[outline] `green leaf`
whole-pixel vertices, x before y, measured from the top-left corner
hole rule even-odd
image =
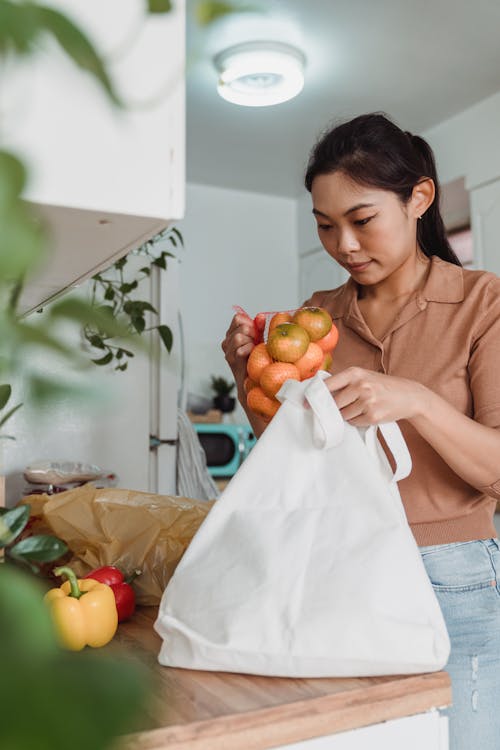
[[[161,255],[153,261],[152,265],[161,268],[165,270],[167,267],[166,261],[163,252],[162,255]]]
[[[119,348],[115,355],[115,356],[117,360],[121,360],[125,356],[132,358],[136,355],[132,352],[123,348]]]
[[[68,547],[62,540],[50,535],[36,535],[25,538],[9,549],[9,555],[16,559],[26,561],[47,562],[59,559],[68,551]]]
[[[120,270],[124,268],[124,267],[127,263],[127,256],[124,256],[114,263],[114,268],[118,270]]]
[[[12,178],[10,174],[0,169],[0,225],[3,229],[0,233],[0,277],[5,281],[15,282],[22,278],[28,271],[31,275],[42,262],[46,246],[46,239],[45,228],[35,217],[34,213],[20,200],[8,194],[12,192],[10,182]]]
[[[141,273],[142,273],[147,276],[150,276],[151,272],[151,269],[148,267],[146,266],[139,269],[140,274]]]
[[[181,233],[176,227],[172,227],[170,231],[176,236],[182,246],[184,246],[184,241],[183,237]]]
[[[156,309],[147,301],[133,300],[129,300],[124,304],[123,309],[124,313],[132,317],[136,315],[142,316],[144,312],[148,311],[153,313],[158,314]]]
[[[138,311],[142,313],[148,311],[153,313],[158,314],[156,309],[150,302],[137,300],[133,302],[134,306],[134,310]]]
[[[0,203],[4,205],[7,200],[20,196],[26,183],[27,176],[25,167],[19,159],[11,153],[0,149],[0,174],[4,179],[0,180]]]
[[[8,384],[2,384],[0,387],[0,409],[3,409],[9,401],[11,394],[11,386]]]
[[[112,286],[108,286],[106,289],[104,296],[104,299],[111,301],[115,298],[115,292]]]
[[[171,0],[146,0],[149,13],[167,13],[171,11],[172,7]]]
[[[142,333],[144,331],[145,327],[145,320],[143,316],[137,315],[133,315],[131,318],[131,322],[133,327],[135,328],[138,333]]]
[[[0,52],[8,52],[13,50],[20,55],[27,54],[34,48],[34,41],[39,30],[39,25],[37,15],[37,8],[31,4],[21,4],[10,2],[10,0],[2,0],[0,3]]]
[[[128,363],[129,362],[126,362],[122,364],[117,366],[115,369],[115,370],[124,371],[127,369]]]
[[[163,343],[169,353],[170,353],[172,348],[173,342],[173,335],[171,329],[166,325],[163,324],[156,327]]]
[[[18,403],[15,407],[11,408],[8,412],[1,417],[0,422],[0,427],[2,427],[13,415],[17,410],[23,406],[23,403]]]
[[[30,513],[30,505],[21,505],[12,509],[0,508],[0,514],[2,522],[2,528],[0,528],[0,547],[3,547],[11,543],[22,531],[28,522]]]
[[[106,347],[102,338],[96,334],[89,336],[88,340],[91,346],[95,348],[103,349]]]
[[[235,13],[244,12],[259,12],[260,9],[255,6],[248,5],[244,6],[229,2],[222,2],[215,0],[200,0],[195,7],[195,13],[197,22],[202,26],[208,26],[224,16]]]
[[[102,366],[109,364],[113,358],[113,352],[109,352],[101,358],[99,359],[93,359],[91,360],[94,364]]]
[[[73,24],[69,18],[53,8],[39,6],[38,11],[41,23],[46,31],[52,34],[66,53],[73,61],[78,66],[93,76],[99,82],[110,98],[116,105],[123,106],[115,90],[107,73],[103,61],[90,41],[80,28]]]
[[[137,280],[132,282],[126,282],[120,285],[119,290],[122,294],[127,294],[137,288],[138,284]]]
[[[53,627],[50,620],[47,607],[43,603],[44,587],[25,571],[11,565],[3,564],[0,567],[0,631],[2,635],[0,646],[0,662],[5,668],[5,656],[21,656],[21,665],[23,659],[30,660],[42,656],[56,655],[58,651]],[[4,702],[2,699],[2,725],[6,719]],[[0,747],[4,745],[0,739]]]

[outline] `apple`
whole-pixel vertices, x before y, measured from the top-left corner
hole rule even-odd
[[[302,326],[292,322],[287,322],[276,326],[270,334],[267,341],[267,350],[272,359],[283,362],[293,363],[302,357],[306,352],[310,342],[310,338],[307,332]]]
[[[297,310],[293,315],[292,322],[296,323],[306,330],[309,336],[311,341],[315,342],[324,337],[328,334],[332,327],[332,320],[330,314],[324,309],[320,307],[305,307]]]

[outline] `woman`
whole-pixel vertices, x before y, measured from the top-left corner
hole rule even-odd
[[[500,745],[500,549],[492,518],[500,493],[500,279],[491,273],[463,269],[447,241],[439,209],[439,188],[432,151],[424,140],[401,130],[383,114],[362,115],[333,129],[321,138],[311,154],[304,182],[312,197],[319,238],[327,253],[351,274],[349,281],[338,289],[316,292],[306,304],[328,309],[340,333],[331,376],[326,382],[345,420],[357,427],[398,420],[412,457],[412,474],[398,484],[406,513],[447,623],[452,647],[447,669],[451,675],[453,704],[449,712],[451,750],[492,750]],[[253,327],[243,317],[235,315],[222,346],[237,383],[241,402],[245,404],[243,385],[247,359],[252,347]],[[261,420],[248,415],[258,435],[266,426]]]

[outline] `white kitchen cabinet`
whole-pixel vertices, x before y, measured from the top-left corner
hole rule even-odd
[[[21,299],[21,312],[28,312],[107,266],[184,215],[185,169],[185,0],[177,0],[169,14],[146,14],[144,0],[54,0],[50,4],[73,19],[87,34],[106,61],[111,78],[126,107],[121,110],[112,106],[95,80],[75,66],[55,44],[44,44],[34,58],[13,68],[2,82],[2,133],[5,146],[21,156],[28,164],[30,179],[24,197],[32,203],[51,233],[50,256],[41,273],[28,282]]]
[[[500,238],[498,230],[500,219],[500,179],[478,187],[470,191],[471,211],[471,223],[473,236],[475,267],[493,272],[500,276]]]
[[[403,750],[448,750],[448,719],[435,710],[425,713],[393,720],[349,731],[281,746],[275,750]]]
[[[332,259],[322,247],[318,247],[304,253],[299,256],[299,284],[300,298],[301,302],[307,300],[314,291],[337,288],[347,280],[348,276],[347,272]]]

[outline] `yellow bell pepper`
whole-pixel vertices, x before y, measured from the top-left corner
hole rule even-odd
[[[70,650],[79,651],[87,645],[94,647],[100,647],[106,645],[113,637],[117,629],[118,623],[117,609],[113,592],[110,586],[91,579],[77,580],[75,573],[69,567],[63,566],[54,570],[54,574],[58,576],[65,575],[68,579],[61,587],[51,589],[45,594],[44,599],[49,608],[56,630],[61,645]]]

